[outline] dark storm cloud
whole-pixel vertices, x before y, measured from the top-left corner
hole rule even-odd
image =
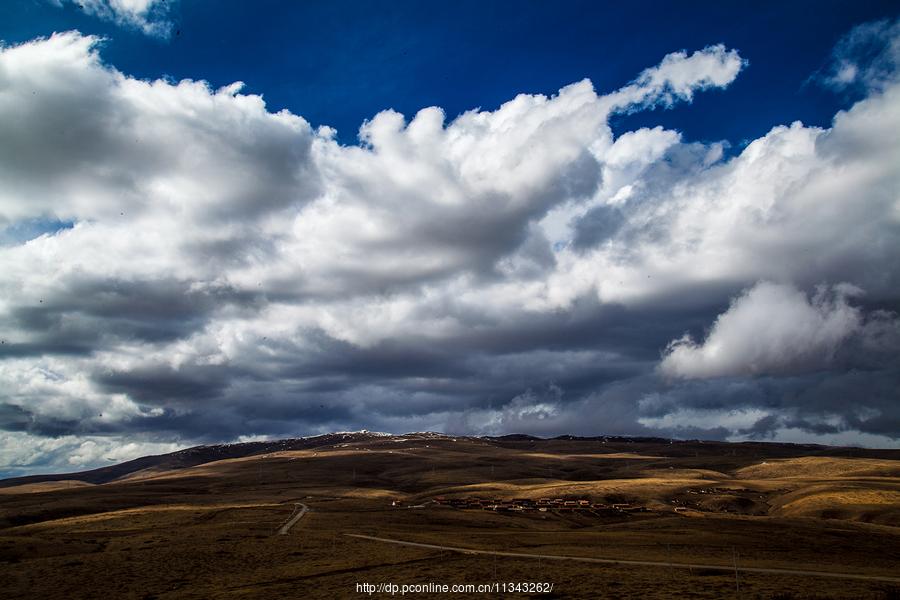
[[[691,415],[702,413],[727,413],[733,411],[744,411],[761,416],[738,430],[741,435],[758,439],[773,438],[781,429],[790,428],[817,435],[857,432],[888,437],[896,436],[896,425],[900,420],[900,406],[897,402],[897,391],[900,387],[900,369],[867,371],[827,371],[794,377],[724,378],[680,383],[676,385],[660,385],[654,393],[645,396],[640,403],[640,417],[662,423],[669,414],[677,418],[667,429],[673,436],[688,437],[684,430],[691,427]]]
[[[219,367],[196,367],[176,370],[168,366],[163,366],[156,368],[144,368],[123,372],[113,372],[97,374],[92,379],[105,391],[113,393],[124,393],[144,403],[153,404],[165,404],[171,402],[201,403],[206,400],[218,397],[229,384],[228,373]]]
[[[27,410],[19,406],[4,404],[0,404],[0,423],[5,430],[12,431],[27,431],[31,422],[31,415]]]
[[[368,348],[360,348],[319,332],[309,340],[317,342],[315,352],[299,364],[293,364],[289,359],[279,373],[284,376],[302,378],[317,378],[321,376],[340,375],[351,380],[447,377],[464,378],[474,373],[465,367],[457,357],[436,345],[410,340],[389,340]]]
[[[231,307],[237,310],[256,311],[265,303],[258,293],[216,285],[197,287],[191,282],[168,279],[157,280],[91,279],[69,277],[38,296],[12,297],[13,304],[8,313],[9,324],[24,336],[25,340],[4,342],[0,347],[0,355],[13,357],[49,354],[87,354],[107,346],[117,340],[162,343],[186,337],[202,328],[216,311]]]
[[[306,338],[318,340],[313,350],[283,347],[283,342],[274,342],[277,360],[267,360],[267,340],[244,356],[245,367],[184,364],[175,369],[165,365],[122,371],[95,372],[91,379],[103,392],[125,394],[147,407],[166,407],[163,415],[143,418],[121,427],[172,433],[179,432],[206,438],[206,429],[215,423],[214,431],[239,434],[252,414],[254,423],[279,423],[277,430],[291,432],[325,423],[364,424],[374,417],[387,421],[486,408],[499,409],[527,390],[554,385],[566,391],[562,403],[575,402],[610,383],[638,375],[655,363],[611,354],[613,348],[621,349],[616,338],[606,338],[593,344],[566,341],[577,327],[562,328],[555,332],[547,323],[536,323],[530,335],[526,324],[516,324],[516,336],[493,351],[485,351],[481,338],[452,340],[438,346],[412,337],[361,349],[322,334]],[[640,330],[629,331],[624,325],[619,334],[633,343]],[[106,431],[106,424],[96,423],[88,429],[92,432]],[[42,427],[56,431],[58,425],[46,422]],[[538,343],[547,345],[547,349],[533,350]]]

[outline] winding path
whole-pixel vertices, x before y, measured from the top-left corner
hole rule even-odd
[[[298,522],[309,510],[305,504],[301,503],[295,503],[295,507],[294,512],[285,524],[281,526],[277,533],[280,535],[286,535],[292,526]]]
[[[869,581],[900,583],[900,577],[894,577],[780,568],[748,567],[739,567],[693,563],[615,559],[610,559],[557,555],[534,554],[504,551],[491,551],[406,541],[360,534],[353,534],[347,533],[346,536],[350,537],[400,545],[456,552],[467,554],[491,555],[521,558],[555,560],[563,560],[592,563],[649,566],[690,569],[694,568],[732,572],[758,573],[823,577]]]

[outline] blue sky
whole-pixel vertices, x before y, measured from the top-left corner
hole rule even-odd
[[[193,2],[182,0],[26,0],[0,3],[0,475],[72,470],[193,445],[360,429],[394,432],[437,430],[455,434],[634,435],[899,447],[900,424],[900,9],[892,2],[557,3]]]
[[[698,98],[694,105],[617,119],[613,126],[621,131],[654,124],[680,130],[693,140],[726,140],[736,145],[764,134],[774,124],[800,120],[809,125],[827,125],[838,108],[846,107],[849,98],[807,83],[808,78],[824,66],[831,47],[855,24],[896,15],[896,3],[888,1],[744,2],[675,3],[669,2],[366,2],[201,1],[173,3],[168,13],[173,28],[169,39],[155,36],[83,13],[73,2],[58,7],[46,0],[20,0],[0,6],[0,38],[11,44],[71,29],[108,38],[103,59],[132,76],[205,79],[215,87],[243,80],[249,92],[263,94],[271,110],[286,108],[315,124],[335,127],[344,143],[355,143],[359,125],[382,109],[393,108],[410,116],[423,106],[441,106],[451,116],[476,107],[494,109],[517,93],[552,94],[566,84],[588,77],[598,89],[615,89],[669,52],[721,43],[739,50],[750,66],[730,89]]]

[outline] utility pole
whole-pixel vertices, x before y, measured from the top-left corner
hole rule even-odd
[[[736,586],[736,592],[739,597],[740,595],[740,590],[738,570],[736,560],[736,551],[734,545],[732,548],[735,578]]]
[[[670,544],[667,543],[667,556],[670,567],[670,577],[674,578],[674,569],[672,564],[671,555],[671,549]]]

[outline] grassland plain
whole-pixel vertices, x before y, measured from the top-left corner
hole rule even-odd
[[[394,436],[350,433],[299,440],[199,448],[85,473],[0,481],[0,596],[14,598],[359,598],[357,583],[487,584],[497,582],[553,582],[553,593],[480,594],[473,597],[604,598],[900,598],[900,456],[899,452],[772,444],[741,444],[614,438],[540,440],[521,436],[501,438],[455,438],[433,434]],[[608,505],[624,504],[642,511],[520,511],[464,510],[434,503],[434,497],[499,499],[578,498]],[[310,509],[284,536],[276,533],[295,511],[298,502]],[[653,565],[589,563],[552,557],[658,562]],[[347,533],[436,546],[418,547],[354,537]],[[528,557],[460,552],[449,548],[533,555]],[[473,594],[444,594],[439,597],[469,597]]]

